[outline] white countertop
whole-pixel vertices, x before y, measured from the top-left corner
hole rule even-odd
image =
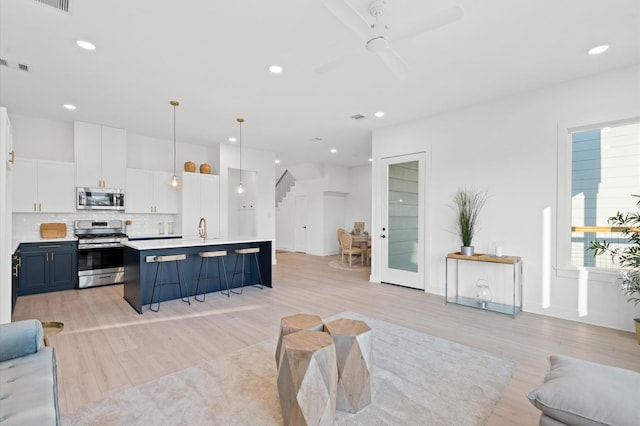
[[[160,239],[179,238],[182,236],[178,234],[162,234],[154,233],[156,234],[148,233],[146,234],[127,234],[129,240],[140,239]]]
[[[261,242],[273,241],[273,238],[249,237],[242,236],[230,237],[224,239],[212,238],[205,240],[191,236],[189,237],[160,239],[129,241],[123,243],[124,246],[132,248],[136,250],[146,250],[191,247],[233,244]]]

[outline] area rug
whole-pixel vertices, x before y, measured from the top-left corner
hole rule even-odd
[[[337,269],[343,270],[354,271],[361,271],[365,269],[369,269],[369,265],[362,265],[359,259],[353,261],[352,266],[349,266],[348,261],[343,264],[341,264],[339,260],[333,260],[328,263],[330,267]]]
[[[348,318],[364,320],[372,328],[373,360],[373,403],[356,414],[337,412],[336,422],[343,425],[482,425],[486,423],[516,367],[516,363],[469,347],[356,313],[346,312],[327,319]],[[276,383],[277,376],[274,358],[276,339],[274,338],[235,352],[120,392],[100,401],[83,406],[62,418],[63,425],[128,425],[157,424],[188,425],[281,425],[282,421]]]

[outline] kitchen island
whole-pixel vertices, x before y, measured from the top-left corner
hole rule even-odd
[[[124,298],[138,313],[142,314],[142,306],[150,304],[157,264],[154,260],[154,256],[186,254],[186,260],[181,263],[183,269],[189,296],[194,296],[201,261],[198,252],[226,250],[228,255],[223,258],[230,287],[241,287],[240,274],[232,280],[237,257],[236,249],[252,247],[259,247],[258,262],[264,287],[272,287],[272,239],[251,237],[235,237],[224,239],[199,239],[186,237],[181,238],[142,240],[124,242]],[[211,262],[208,275],[215,277],[207,280],[207,292],[221,291],[225,283],[217,279],[217,262]],[[258,275],[254,261],[247,258],[245,273],[245,286],[258,282]],[[160,301],[179,299],[180,293],[177,285],[165,285],[162,289]],[[175,268],[163,268],[162,282],[177,282],[177,274]]]

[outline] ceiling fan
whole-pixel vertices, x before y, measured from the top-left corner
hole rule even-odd
[[[325,7],[339,20],[354,32],[365,42],[365,47],[368,52],[378,55],[397,78],[403,79],[408,75],[409,68],[406,62],[392,49],[389,34],[389,29],[383,19],[389,0],[375,0],[370,3],[368,11],[375,21],[371,23],[363,16],[346,0],[325,0]],[[431,15],[413,28],[400,32],[395,36],[394,41],[398,41],[423,34],[459,20],[465,15],[460,5],[438,11]],[[317,68],[316,73],[325,73],[356,55],[360,54],[363,49],[359,48],[356,52],[352,52]]]

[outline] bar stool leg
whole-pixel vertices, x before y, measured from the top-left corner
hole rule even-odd
[[[221,290],[221,294],[226,295],[230,298],[230,289],[226,271],[226,268],[223,259],[220,257],[218,257],[218,272],[220,275],[220,265],[222,265],[222,270],[224,275],[226,286],[226,294],[225,292]]]
[[[208,258],[204,258],[201,258],[201,263],[199,271],[198,279],[196,287],[195,292],[194,298],[196,301],[203,302],[205,301],[207,285],[206,287],[206,278],[208,275]],[[202,300],[198,299],[198,290],[201,278],[203,264],[205,264],[205,282]]]
[[[233,279],[237,274],[237,266],[239,258],[242,257],[242,263],[241,280],[241,284],[240,291],[235,291],[232,289],[229,291],[235,294],[242,294],[243,292],[244,280],[244,254],[241,254],[236,257],[236,261],[234,267],[234,273],[232,277],[232,285],[233,283]]]
[[[262,290],[263,288],[263,283],[259,266],[257,253],[253,253],[256,264],[256,268],[258,273],[259,279],[259,284],[255,284],[254,287],[257,287]]]
[[[161,263],[157,263],[156,273],[155,275],[154,282],[149,309],[155,312],[159,312],[159,310],[161,295],[160,297],[161,285],[158,289],[158,300],[157,305],[158,303],[157,309],[153,309],[152,307],[153,303],[153,297],[155,293],[159,271],[161,267]]]
[[[180,291],[181,300],[188,303],[188,305],[191,305],[189,298],[188,289],[184,275],[182,267],[179,263],[180,262],[176,261],[176,270],[178,282],[179,291]],[[185,291],[187,300],[184,300],[183,291],[182,287],[184,283],[185,289]]]

